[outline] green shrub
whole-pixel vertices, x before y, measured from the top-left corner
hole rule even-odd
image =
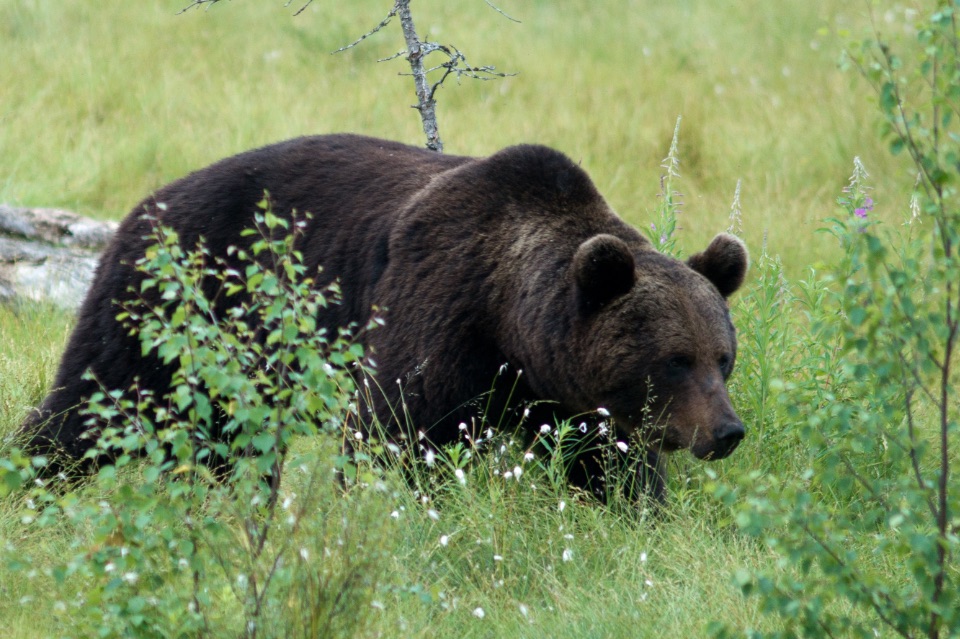
[[[302,220],[287,221],[274,215],[263,201],[249,250],[231,249],[244,269],[230,268],[202,244],[186,251],[174,231],[161,227],[137,268],[146,275],[139,292],[160,303],[128,302],[117,318],[139,332],[144,354],[151,352],[174,370],[170,390],[158,395],[136,389],[106,389],[92,398],[88,412],[99,423],[108,423],[91,455],[104,460],[90,485],[67,491],[59,482],[28,481],[44,459],[28,459],[16,452],[2,463],[4,493],[24,491],[25,523],[34,534],[73,528],[85,531],[49,572],[59,591],[77,589],[72,631],[85,636],[193,636],[204,633],[283,637],[294,631],[317,636],[352,636],[363,628],[366,618],[355,614],[356,606],[372,599],[380,572],[380,500],[359,489],[340,496],[333,469],[356,476],[351,460],[339,453],[354,386],[349,370],[360,365],[362,351],[347,330],[330,335],[315,321],[322,306],[339,302],[336,285],[317,290],[294,245]],[[9,570],[21,574],[31,571],[32,561],[14,548],[5,549]],[[204,293],[212,287],[235,301],[225,313]],[[325,555],[322,565],[310,560]],[[308,435],[310,444],[295,440]]]
[[[809,313],[809,332],[797,336],[804,374],[781,370],[772,384],[754,387],[778,390],[779,413],[788,420],[778,427],[795,430],[803,472],[794,474],[784,467],[747,474],[739,486],[715,483],[714,492],[735,507],[739,528],[763,541],[779,558],[768,570],[742,570],[735,579],[746,594],[760,597],[764,610],[778,615],[781,630],[769,633],[751,632],[748,636],[873,637],[888,632],[901,637],[960,637],[960,492],[958,444],[957,352],[960,338],[960,215],[956,194],[960,176],[960,134],[956,125],[960,100],[960,34],[957,23],[960,2],[940,2],[928,21],[916,31],[917,44],[901,59],[878,33],[850,57],[877,90],[892,153],[908,152],[918,171],[916,192],[903,227],[889,228],[876,221],[866,170],[858,158],[849,184],[838,201],[842,212],[827,229],[840,243],[844,257],[828,277],[803,284],[793,302]],[[733,630],[715,623],[716,636],[733,636]]]

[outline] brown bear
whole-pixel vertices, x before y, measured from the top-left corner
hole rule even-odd
[[[202,235],[212,253],[231,261],[226,247],[242,243],[241,231],[252,226],[257,204],[268,191],[274,214],[289,217],[292,211],[312,214],[298,246],[310,271],[323,267],[319,287],[338,279],[343,301],[326,309],[320,323],[329,328],[367,322],[374,311],[381,314],[385,324],[363,337],[382,391],[368,408],[399,434],[394,418],[402,393],[406,414],[427,441],[438,447],[459,438],[458,424],[478,418],[476,398],[488,394],[482,404],[498,416],[518,407],[533,407],[523,422],[531,429],[585,414],[609,413],[620,438],[640,433],[647,449],[643,478],[651,495],[663,497],[662,452],[688,448],[700,459],[720,459],[732,453],[745,434],[724,387],[736,358],[736,339],[725,299],[743,283],[748,259],[743,243],[724,233],[684,263],[662,254],[611,210],[584,171],[562,153],[538,145],[513,146],[484,159],[444,155],[392,142],[353,135],[300,137],[228,158],[166,186],[132,209],[103,256],[48,397],[21,427],[35,450],[80,458],[94,442],[78,409],[96,388],[82,376],[89,369],[106,388],[165,390],[171,374],[153,355],[142,355],[139,340],[117,321],[117,300],[129,299],[141,276],[132,266],[144,254],[154,217],[178,232],[184,246],[194,246]],[[572,467],[572,481],[599,492],[600,463],[587,454]],[[498,375],[504,365],[520,376]]]

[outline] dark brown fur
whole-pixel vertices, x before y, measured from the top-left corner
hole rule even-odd
[[[142,256],[150,224],[141,216],[147,212],[178,231],[185,246],[193,246],[202,234],[213,253],[226,257],[226,246],[238,244],[266,190],[276,214],[312,213],[301,247],[307,266],[340,281],[344,300],[320,318],[328,328],[367,321],[374,306],[382,310],[386,325],[367,334],[366,345],[375,360],[380,388],[371,409],[388,425],[402,390],[408,416],[436,447],[457,439],[459,423],[478,416],[473,400],[488,392],[502,365],[523,373],[509,403],[535,406],[531,426],[606,407],[624,434],[640,428],[645,405],[659,423],[644,425],[654,494],[663,493],[659,451],[690,448],[698,458],[722,458],[738,444],[744,430],[731,406],[724,383],[733,365],[737,344],[724,299],[739,287],[746,269],[746,252],[739,240],[723,234],[686,264],[662,255],[611,211],[586,174],[561,153],[539,146],[515,146],[483,159],[442,155],[386,141],[349,135],[299,138],[228,158],[167,186],[132,210],[103,257],[48,398],[23,426],[37,450],[56,446],[75,459],[92,445],[76,408],[95,388],[80,377],[89,367],[107,388],[125,389],[133,385],[163,391],[170,375],[153,357],[141,357],[140,344],[117,323],[115,300],[127,298],[138,277],[130,265]],[[596,465],[586,458],[575,473],[577,482],[595,487]],[[498,390],[491,401],[496,414],[507,407],[507,392]]]

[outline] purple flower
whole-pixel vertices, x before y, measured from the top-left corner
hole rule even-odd
[[[856,209],[855,210],[855,216],[861,219],[866,219],[867,217],[867,213],[868,209],[866,208],[858,208]]]

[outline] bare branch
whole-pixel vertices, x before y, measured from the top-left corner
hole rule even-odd
[[[343,52],[356,46],[366,39],[377,33],[389,24],[392,18],[396,16],[396,6],[394,6],[388,14],[379,24],[369,31],[361,36],[355,41],[332,52],[332,54]],[[385,59],[392,59],[400,55],[404,52],[401,52],[394,56]]]
[[[446,75],[452,74],[456,75],[458,82],[462,75],[472,79],[485,81],[518,75],[514,73],[497,72],[495,66],[484,66],[476,67],[469,65],[464,54],[452,45],[445,46],[432,43],[423,43],[432,46],[431,51],[441,51],[449,56],[449,60],[427,70],[427,73],[441,69],[447,69]],[[436,87],[442,84],[442,80],[433,85]]]
[[[220,0],[191,0],[190,4],[177,12],[177,15],[181,14],[195,7],[198,7],[205,4],[212,5],[222,1]],[[313,0],[304,0],[304,4],[292,14],[297,16],[304,12],[310,4],[312,4]],[[289,8],[293,4],[293,0],[287,0],[284,5],[285,8]]]
[[[222,0],[192,0],[189,4],[179,11],[178,10],[177,15],[182,14],[195,7],[199,7],[204,4],[213,5]]]
[[[314,0],[305,0],[305,2],[300,9],[296,10],[293,14],[294,16],[298,16],[306,10],[312,2]],[[292,4],[293,0],[288,0],[288,2],[283,6],[288,7]]]
[[[516,23],[521,23],[521,21],[512,17],[488,0],[484,0],[486,4],[506,18]]]

